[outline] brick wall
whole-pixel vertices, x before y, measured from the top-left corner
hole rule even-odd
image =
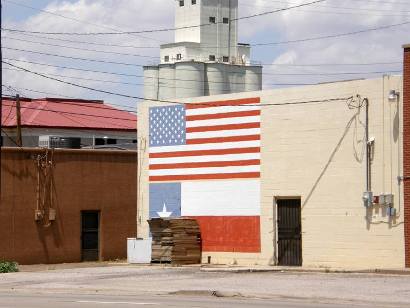
[[[403,112],[404,116],[403,120],[404,132],[404,138],[403,142],[404,150],[404,176],[406,177],[410,176],[410,46],[406,46],[404,50],[404,68],[403,99]],[[405,229],[405,241],[406,263],[406,267],[410,267],[410,179],[406,179],[404,183],[404,201]]]
[[[0,213],[0,259],[13,260],[23,264],[80,262],[82,258],[81,243],[81,211],[100,211],[100,260],[125,259],[127,254],[127,237],[136,237],[137,171],[137,153],[132,151],[68,150],[56,150],[54,154],[54,167],[52,172],[53,186],[52,192],[53,200],[52,204],[57,213],[56,220],[48,226],[43,221],[35,222],[34,217],[37,201],[37,177],[36,156],[44,154],[44,150],[29,148],[22,149],[14,148],[2,148],[1,168],[2,186]]]

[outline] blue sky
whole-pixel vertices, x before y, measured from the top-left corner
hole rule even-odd
[[[313,83],[347,79],[377,77],[387,71],[401,71],[402,45],[410,42],[410,25],[339,38],[292,44],[286,44],[253,48],[253,59],[265,63],[264,89],[275,88],[275,84]],[[3,27],[40,31],[83,32],[107,31],[111,28],[126,30],[136,30],[167,27],[173,27],[174,0],[72,0],[68,1],[28,0],[3,0]],[[403,22],[410,19],[410,2],[403,0],[327,0],[325,3],[281,13],[273,14],[240,22],[240,42],[257,43],[283,41],[348,32]],[[142,87],[141,68],[110,64],[99,64],[76,60],[59,58],[6,49],[3,53],[14,64],[58,78],[105,90],[142,97]],[[143,49],[98,46],[25,36],[2,31],[3,47],[51,53],[69,56],[138,64],[154,63],[159,54],[159,48]],[[16,88],[23,95],[33,97],[47,95],[22,89],[48,92],[68,96],[98,99],[134,108],[137,100],[96,93],[49,81],[26,73],[5,69],[3,73],[6,84]],[[173,40],[173,33],[148,34],[149,39],[134,36],[64,37],[59,38],[103,44],[146,46],[156,47],[160,44]],[[307,2],[308,0],[271,1],[265,0],[240,0],[240,17]],[[17,60],[46,63],[53,65],[114,72],[135,76],[119,76],[42,66]],[[146,57],[122,56],[65,48],[69,46],[141,55]],[[67,17],[57,16],[15,5],[12,1]],[[63,46],[59,47],[33,43],[33,41]],[[382,62],[390,64],[353,65]],[[333,64],[326,66],[308,66],[316,64]],[[369,72],[381,72],[377,74],[366,74]],[[352,72],[361,74],[339,74]]]

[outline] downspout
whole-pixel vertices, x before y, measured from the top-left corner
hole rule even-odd
[[[367,98],[364,99],[365,107],[366,118],[365,121],[365,130],[366,150],[366,192],[370,192],[371,190],[370,166],[370,154],[369,135],[369,102]]]
[[[373,194],[371,190],[371,166],[370,151],[372,144],[370,140],[369,139],[369,102],[368,98],[363,98],[363,102],[365,105],[365,141],[366,143],[365,148],[366,164],[365,168],[366,178],[366,190],[363,195],[363,199],[364,205],[366,208],[370,208],[373,204]]]

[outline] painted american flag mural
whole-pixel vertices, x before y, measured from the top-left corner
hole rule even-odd
[[[226,252],[260,252],[260,122],[261,110],[259,97],[229,101],[153,107],[149,111],[149,132],[150,136],[149,153],[150,209],[150,217],[171,217],[184,216],[196,218],[201,228],[203,244],[203,251]]]

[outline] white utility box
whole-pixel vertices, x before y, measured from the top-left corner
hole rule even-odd
[[[128,238],[127,241],[127,257],[128,263],[133,264],[150,264],[151,262],[152,240],[153,239],[146,239]]]

